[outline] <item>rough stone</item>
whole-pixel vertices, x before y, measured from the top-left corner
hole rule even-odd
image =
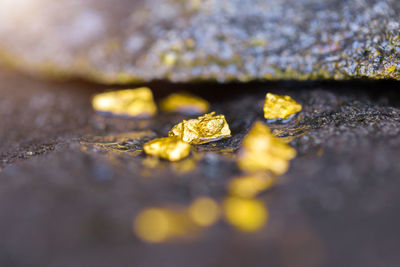
[[[400,103],[399,84],[394,82],[352,83],[262,83],[222,85],[204,84],[185,85],[162,83],[145,84],[153,90],[156,101],[173,91],[187,90],[208,100],[215,112],[224,113],[232,131],[232,138],[193,147],[193,155],[181,162],[149,161],[141,149],[148,140],[166,135],[173,125],[188,117],[180,114],[163,114],[144,120],[101,116],[92,110],[90,96],[105,90],[106,86],[83,83],[52,83],[42,82],[7,73],[0,73],[0,260],[0,266],[140,266],[144,267],[157,266],[229,267],[244,266],[328,266],[397,267],[400,260],[398,249],[400,216],[398,210],[400,199]],[[274,134],[286,139],[299,153],[291,162],[289,171],[278,179],[274,187],[258,196],[258,200],[267,206],[269,215],[266,227],[254,234],[242,234],[225,222],[220,222],[204,231],[196,240],[151,245],[141,242],[133,233],[133,220],[144,208],[171,205],[188,205],[197,198],[207,196],[220,203],[226,196],[231,180],[243,174],[237,167],[235,157],[244,137],[254,122],[263,118],[264,97],[267,91],[291,96],[303,105],[303,110],[288,124],[270,124]],[[107,142],[116,142],[102,150],[95,146],[82,149],[82,143],[100,142],[102,135]],[[131,132],[129,136],[119,134]]]
[[[176,81],[215,80],[222,82],[235,81],[291,79],[299,80],[312,79],[338,79],[366,78],[377,79],[385,78],[398,80],[400,76],[400,2],[396,0],[209,0],[150,0],[146,1],[110,0],[39,0],[18,1],[4,0],[0,8],[0,50],[3,63],[28,72],[54,78],[81,77],[103,83],[123,83],[161,79]]]

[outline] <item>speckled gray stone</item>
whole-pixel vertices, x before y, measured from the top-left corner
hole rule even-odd
[[[316,79],[383,78],[400,79],[400,1],[394,0],[206,0],[150,0],[146,1],[110,0],[62,0],[18,1],[6,0],[0,7],[0,57],[4,63],[32,73],[58,78],[77,76],[105,83],[126,83],[142,80],[167,79],[172,81],[215,80],[222,82],[233,80],[243,81],[269,79]]]

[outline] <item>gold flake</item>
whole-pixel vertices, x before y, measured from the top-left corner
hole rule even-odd
[[[166,98],[160,103],[161,110],[168,112],[177,112],[185,114],[202,114],[208,111],[210,106],[208,102],[202,98],[185,93],[175,93],[170,95]]]
[[[289,160],[295,157],[296,151],[291,147],[275,137],[273,135],[267,126],[261,122],[256,122],[253,127],[243,141],[242,147],[239,153],[238,165],[242,170],[251,172],[264,171],[270,171],[276,175],[280,175],[286,172],[289,166]]]
[[[265,119],[272,120],[280,119],[283,120],[287,120],[293,115],[301,110],[302,106],[289,96],[281,96],[269,93],[267,93],[264,106],[264,115]]]
[[[141,88],[122,90],[108,92],[95,95],[92,100],[92,105],[95,110],[101,112],[111,113],[117,115],[121,115],[135,117],[148,117],[152,116],[156,114],[157,110],[156,104],[154,102],[152,93],[150,89],[146,87]]]
[[[176,136],[185,142],[192,144],[202,144],[210,142],[219,140],[225,138],[231,137],[231,132],[228,124],[225,119],[225,115],[215,115],[215,112],[211,112],[213,113],[206,114],[195,119],[186,120],[174,126],[169,133],[169,136]]]
[[[157,156],[166,159],[170,161],[177,161],[182,159],[186,157],[190,154],[191,147],[189,144],[182,141],[176,137],[167,137],[163,138],[158,138],[151,141],[145,144],[143,148],[146,153],[150,155]]]

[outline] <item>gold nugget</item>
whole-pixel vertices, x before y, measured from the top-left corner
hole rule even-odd
[[[117,115],[136,117],[149,117],[155,115],[157,111],[156,105],[153,99],[153,95],[150,89],[146,87],[142,87],[142,88],[123,90],[114,91],[103,93],[98,94],[93,97],[92,101],[92,105],[95,110],[101,112],[111,113]]]
[[[267,93],[264,106],[264,115],[265,119],[272,120],[286,120],[291,118],[291,116],[298,112],[302,110],[302,106],[289,96],[281,96],[269,93]]]
[[[272,135],[268,127],[263,122],[256,122],[253,127],[243,141],[242,147],[239,153],[238,165],[242,170],[251,172],[264,171],[270,171],[277,175],[280,175],[286,172],[289,166],[289,160],[295,157],[296,151],[291,147]]]
[[[160,105],[161,110],[168,112],[175,112],[192,115],[193,114],[203,114],[209,110],[210,104],[205,100],[199,97],[195,96],[185,93],[175,93],[170,95],[161,102]]]
[[[182,159],[186,157],[190,154],[191,147],[189,144],[182,141],[176,137],[167,137],[163,138],[158,138],[151,141],[145,144],[143,148],[145,152],[150,155],[157,156],[166,159],[170,161],[177,161]]]
[[[169,133],[169,136],[176,136],[185,142],[192,144],[202,144],[214,141],[217,141],[221,139],[231,137],[231,132],[228,124],[225,119],[225,115],[216,115],[215,117],[215,112],[211,112],[213,113],[206,114],[195,119],[186,120],[174,126]]]

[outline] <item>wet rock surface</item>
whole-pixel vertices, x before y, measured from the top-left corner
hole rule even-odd
[[[400,155],[400,97],[398,83],[261,83],[220,85],[212,84],[183,85],[160,83],[146,84],[151,87],[157,100],[169,92],[186,89],[210,101],[213,110],[225,115],[232,131],[232,138],[195,147],[190,158],[195,159],[194,168],[187,168],[185,161],[174,163],[163,161],[152,164],[140,149],[150,138],[166,136],[171,127],[188,116],[161,113],[152,119],[140,120],[102,116],[95,113],[90,107],[90,96],[107,88],[103,86],[78,82],[61,84],[40,82],[3,71],[0,75],[0,222],[0,266],[7,266],[161,266],[397,266],[400,259],[398,253],[399,242],[398,238],[400,187],[398,159]],[[223,221],[205,231],[198,239],[190,241],[185,240],[156,245],[144,244],[132,232],[133,217],[144,207],[174,203],[185,205],[196,197],[205,195],[219,201],[225,196],[228,179],[241,174],[236,165],[236,152],[244,136],[255,120],[263,120],[263,104],[266,91],[289,95],[303,105],[303,110],[288,124],[270,124],[274,134],[287,138],[298,153],[288,172],[281,177],[277,186],[261,195],[259,199],[268,205],[270,217],[266,228],[254,234],[239,233]],[[142,139],[120,140],[107,148],[101,145],[101,137],[146,130]]]
[[[116,0],[26,1],[22,4],[18,1],[6,0],[0,8],[0,41],[1,61],[6,64],[29,72],[55,78],[77,76],[105,83],[125,83],[143,80],[166,79],[173,81],[212,80],[224,81],[235,80],[318,79],[379,78],[400,79],[400,22],[398,17],[400,2],[396,0],[321,0],[206,0],[160,0],[138,1]]]

